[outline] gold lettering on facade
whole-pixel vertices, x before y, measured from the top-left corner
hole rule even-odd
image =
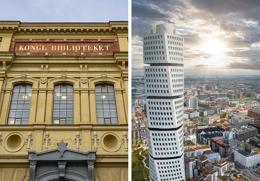
[[[74,42],[76,43],[68,42],[38,42],[16,42],[14,49],[16,53],[16,54],[29,55],[65,55],[63,54],[70,55],[103,55],[103,53],[105,53],[104,55],[112,55],[114,51],[117,51],[114,46],[113,42],[107,43],[109,42],[99,43],[101,42],[96,43],[90,42]]]

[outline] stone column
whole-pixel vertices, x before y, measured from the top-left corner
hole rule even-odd
[[[3,89],[4,78],[0,78],[0,112],[1,114],[1,110],[3,102],[2,103],[3,94],[4,94],[2,89]]]
[[[86,124],[90,124],[91,123],[90,116],[90,111],[89,96],[89,91],[84,89],[85,90],[81,90],[81,119],[82,123]]]
[[[52,118],[53,106],[53,91],[54,90],[50,89],[48,90],[47,91],[47,97],[46,110],[46,114],[45,123],[48,124],[52,124],[53,122]]]
[[[80,116],[81,118],[80,113],[81,115],[80,110],[80,95],[79,90],[74,90],[74,95],[73,99],[74,97],[73,102],[74,102],[73,106],[74,104],[73,109],[73,123],[75,124],[79,124],[81,121]]]
[[[119,90],[115,90],[116,103],[117,107],[117,112],[118,116],[119,124],[125,124],[127,123],[125,113],[126,113],[125,111],[123,97],[122,91],[121,89]]]
[[[91,89],[93,90],[90,90],[90,110],[91,120],[91,124],[97,124],[96,115],[96,102],[95,93],[95,89]]]
[[[34,124],[36,121],[37,103],[38,94],[38,90],[32,89],[31,101],[31,105],[29,119],[29,124]]]
[[[45,116],[46,100],[46,89],[40,89],[39,92],[37,106],[37,112],[36,123],[39,124],[44,124],[45,120]]]
[[[0,116],[1,120],[0,118],[0,124],[5,125],[3,124],[7,124],[8,114],[9,114],[9,110],[11,99],[12,91],[10,90],[6,90],[4,93],[3,98],[3,102]]]
[[[126,119],[128,116],[128,79],[126,78],[125,77],[123,82],[124,84],[124,88],[123,92],[124,102],[126,113]]]
[[[81,111],[81,122],[85,124],[89,124],[91,123],[90,116],[90,111],[89,96],[89,92],[88,87],[89,89],[88,80],[86,77],[84,77],[80,79],[80,84],[81,82],[80,86],[81,88],[80,95]]]

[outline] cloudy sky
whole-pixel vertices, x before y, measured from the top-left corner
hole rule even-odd
[[[35,21],[54,22],[101,22],[121,20],[128,20],[128,0],[1,0],[0,4],[1,8],[0,13],[0,20],[17,20],[29,22]]]
[[[185,39],[184,53],[185,57],[185,69],[186,75],[237,75],[260,75],[260,0],[165,0],[161,1],[155,0],[133,0],[132,23],[133,21],[132,56],[133,62],[132,64],[135,69],[143,67],[142,52],[142,38],[144,34],[148,32],[152,25],[162,22],[174,22],[177,33],[181,34]]]

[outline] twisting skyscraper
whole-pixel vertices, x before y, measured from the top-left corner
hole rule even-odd
[[[150,156],[149,160],[150,174],[150,181],[178,181],[185,180],[184,161],[183,129],[184,81],[183,52],[183,38],[175,34],[174,24],[165,23],[157,25],[155,31],[152,30],[149,34],[144,37],[143,47],[144,51],[145,75],[145,83],[148,121],[150,141]]]

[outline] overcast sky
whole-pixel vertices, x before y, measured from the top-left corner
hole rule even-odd
[[[42,21],[45,22],[102,22],[124,20],[128,20],[128,0],[1,0],[0,3],[1,10],[0,11],[0,20],[18,20],[28,22]]]
[[[142,38],[148,31],[152,25],[161,22],[174,22],[177,32],[185,38],[185,66],[186,74],[209,74],[226,75],[234,74],[253,75],[260,74],[260,0],[165,0],[161,1],[155,0],[133,0],[133,36],[132,40],[133,50],[133,61],[132,65],[136,68],[143,67],[142,48]]]

